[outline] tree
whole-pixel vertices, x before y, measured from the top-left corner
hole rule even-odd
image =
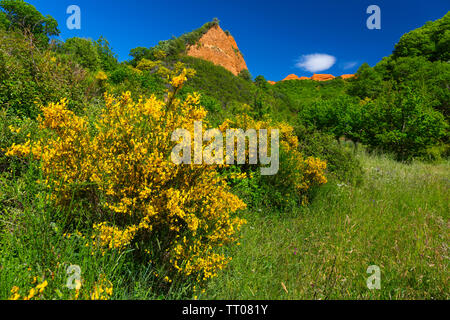
[[[356,142],[360,140],[360,125],[359,121],[360,117],[360,106],[357,102],[358,99],[345,95],[340,95],[333,99],[325,100],[320,100],[303,108],[299,114],[299,120],[309,128],[313,129],[317,129],[332,135],[338,140],[340,138],[344,136]]]
[[[73,57],[74,61],[81,65],[83,67],[94,71],[100,68],[101,61],[96,46],[92,40],[81,38],[76,37],[67,39],[65,43],[60,44],[56,51],[70,55]]]
[[[214,17],[212,21],[213,26],[214,25],[218,25],[217,26],[220,24],[220,20],[216,17]]]
[[[118,62],[116,54],[114,54],[107,39],[102,36],[96,41],[96,43],[95,44],[100,62],[101,68],[106,71],[111,71],[118,67]]]
[[[243,69],[238,75],[238,76],[247,81],[252,81],[252,77],[250,73],[247,69]]]
[[[404,91],[398,92],[394,91],[392,94],[381,97],[375,101],[365,104],[362,112],[364,132],[363,133],[363,142],[371,147],[394,153],[398,160],[408,160],[414,157],[425,157],[431,148],[441,145],[443,141],[448,135],[448,125],[441,113],[428,106],[426,97],[406,87]]]
[[[0,18],[1,24],[8,24],[8,29],[20,30],[24,33],[32,36],[37,44],[43,46],[48,45],[50,35],[51,36],[58,36],[60,33],[57,21],[52,17],[48,15],[44,16],[33,6],[21,0],[0,0],[0,7],[4,15]]]
[[[449,116],[450,90],[450,64],[442,61],[429,61],[425,56],[411,56],[409,57],[399,57],[395,59],[391,57],[387,57],[377,64],[374,69],[380,74],[382,74],[384,80],[390,82],[395,90],[403,90],[406,86],[419,93],[428,99],[428,104],[444,114],[447,120]]]
[[[450,60],[450,11],[444,17],[433,22],[428,22],[422,27],[414,30],[404,35],[396,45],[393,54],[394,58],[403,57],[422,56],[431,61],[446,61]]]
[[[138,48],[131,49],[129,55],[130,56],[133,58],[129,63],[135,67],[137,66],[138,62],[144,58],[149,59],[151,54],[151,50],[149,48],[143,47],[136,47]]]
[[[267,81],[264,76],[260,75],[254,79],[254,81],[255,85],[262,89],[266,89],[270,86],[269,85]]]
[[[85,92],[89,84],[86,71],[76,64],[71,56],[57,54],[49,50],[42,50],[35,46],[30,46],[29,39],[19,32],[9,32],[0,29],[0,105],[14,115],[34,118],[40,113],[39,105],[56,101],[66,96],[70,100],[69,105],[72,110],[79,110],[90,97]],[[91,87],[91,93],[95,92],[95,87]]]
[[[365,62],[358,70],[355,78],[350,81],[350,86],[348,92],[352,95],[357,96],[363,99],[367,97],[372,99],[377,97],[381,91],[383,86],[382,76]]]
[[[6,30],[10,24],[10,22],[7,17],[6,13],[0,11],[0,29]]]

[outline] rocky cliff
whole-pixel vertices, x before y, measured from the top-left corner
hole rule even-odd
[[[196,43],[187,47],[186,54],[193,57],[209,61],[215,64],[223,67],[237,76],[242,70],[248,70],[247,66],[242,54],[239,49],[235,40],[229,33],[222,30],[219,24],[213,24],[196,42]],[[299,77],[295,74],[291,74],[281,81],[294,80],[303,80],[328,81],[335,78],[332,74],[315,74],[311,77]],[[348,79],[355,76],[351,74],[347,74],[340,76],[343,79]],[[276,83],[275,81],[267,81],[272,85]]]
[[[311,77],[304,77],[306,76],[299,77],[295,74],[291,74],[281,81],[294,80],[305,80],[324,81],[328,81],[336,78],[336,77],[330,74],[315,74]],[[350,74],[346,74],[339,76],[343,79],[347,79],[352,78],[356,75]],[[272,85],[276,83],[275,81],[267,81]]]
[[[299,80],[299,77],[298,76],[294,74],[291,74],[289,75],[284,79],[281,81],[294,80]]]
[[[187,48],[187,55],[198,58],[200,58],[221,66],[233,73],[234,75],[238,75],[243,70],[248,70],[246,63],[238,47],[234,38],[230,34],[223,31],[218,24],[212,27],[201,37],[197,43]]]
[[[335,78],[333,75],[329,74],[314,74],[311,78],[311,80],[318,81],[326,81],[331,80]]]

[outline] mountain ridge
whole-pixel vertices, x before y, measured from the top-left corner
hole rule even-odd
[[[309,77],[304,76],[300,77],[299,77],[295,74],[290,74],[285,78],[280,81],[299,80],[306,80],[323,81],[327,81],[332,80],[336,78],[349,79],[355,77],[355,75],[353,74],[344,74],[340,76],[336,77],[334,75],[328,74],[314,74],[313,76]],[[277,82],[268,80],[268,83],[273,85],[277,83]]]

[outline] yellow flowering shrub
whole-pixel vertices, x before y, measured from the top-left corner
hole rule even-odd
[[[103,71],[101,70],[96,73],[95,77],[97,80],[104,81],[108,79],[108,77],[106,73]]]
[[[292,192],[296,194],[304,205],[308,203],[308,192],[312,187],[321,185],[327,183],[326,173],[327,163],[318,158],[311,157],[305,158],[300,151],[298,139],[294,132],[294,128],[289,124],[282,122],[275,123],[271,120],[265,120],[257,121],[247,114],[249,107],[244,105],[242,114],[236,116],[234,120],[227,119],[219,128],[223,131],[229,128],[255,129],[258,133],[258,129],[267,129],[270,135],[270,130],[275,129],[279,129],[280,165],[280,170],[276,175],[265,178],[274,182],[274,191],[284,193],[286,201],[290,197]],[[248,164],[248,149],[246,149],[246,160]]]
[[[166,99],[162,101],[153,95],[145,99],[133,100],[129,92],[123,93],[119,98],[105,93],[105,106],[99,117],[90,125],[85,117],[76,115],[67,108],[67,99],[42,108],[42,117],[38,118],[40,127],[45,133],[36,141],[29,141],[20,145],[14,145],[6,152],[10,156],[33,156],[40,161],[43,178],[42,182],[52,193],[52,199],[58,206],[67,207],[79,198],[90,202],[93,222],[92,241],[104,250],[111,249],[122,249],[131,245],[153,261],[170,265],[175,275],[192,276],[201,281],[211,278],[231,260],[223,254],[220,248],[225,244],[236,240],[236,235],[244,221],[234,214],[245,207],[244,202],[231,193],[225,179],[217,174],[217,167],[209,165],[175,165],[170,157],[175,142],[171,142],[171,136],[174,129],[185,128],[193,133],[194,121],[205,121],[206,112],[200,105],[200,95],[191,93],[182,101],[176,95],[190,71],[183,68],[179,74],[171,78],[172,89],[168,91]]]

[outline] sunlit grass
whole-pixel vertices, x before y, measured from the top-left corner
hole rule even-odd
[[[232,250],[233,261],[228,269],[212,282],[203,298],[222,299],[449,299],[448,251],[449,235],[448,230],[449,206],[450,167],[448,163],[438,164],[402,164],[385,157],[363,155],[359,155],[365,167],[364,183],[360,186],[352,187],[332,182],[321,188],[310,206],[297,212],[278,213],[274,212],[250,213],[245,217],[249,222],[243,231],[241,245]],[[378,265],[381,269],[381,290],[368,290],[366,280],[370,275],[365,272],[370,265]]]
[[[242,231],[240,245],[228,248],[233,259],[228,268],[209,283],[204,294],[192,293],[192,283],[163,283],[164,270],[134,261],[132,251],[114,255],[91,255],[90,250],[74,237],[68,240],[51,223],[58,214],[47,207],[41,197],[29,196],[42,193],[36,183],[36,173],[31,168],[19,177],[4,176],[0,182],[1,217],[0,256],[0,299],[8,299],[13,285],[29,289],[34,276],[45,276],[49,283],[43,299],[74,299],[74,292],[66,287],[67,278],[66,269],[69,264],[81,265],[84,288],[92,288],[102,273],[114,286],[113,299],[190,299],[197,295],[201,299],[449,299],[449,263],[449,206],[450,164],[399,163],[382,156],[368,156],[362,153],[359,155],[364,167],[364,182],[357,186],[350,186],[331,181],[319,189],[310,205],[294,211],[280,212],[275,208],[261,208],[244,214],[248,222]],[[371,264],[381,267],[381,290],[369,290],[366,285],[367,269]]]

